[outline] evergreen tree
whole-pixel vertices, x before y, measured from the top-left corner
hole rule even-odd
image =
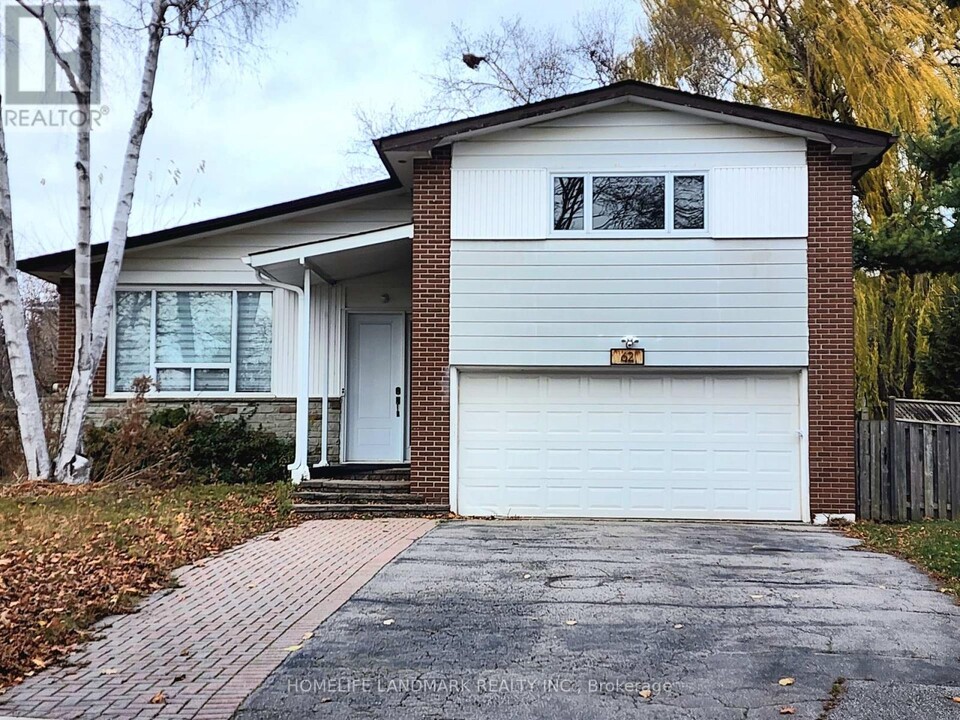
[[[955,285],[947,294],[941,306],[933,319],[927,340],[928,344],[926,352],[920,358],[919,369],[927,398],[945,400],[960,401],[960,290]]]

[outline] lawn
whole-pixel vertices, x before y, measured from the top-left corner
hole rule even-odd
[[[849,528],[850,535],[862,539],[868,549],[893,554],[910,561],[936,578],[940,585],[956,595],[960,595],[960,521],[949,521],[940,520],[905,524],[859,523]]]
[[[0,486],[0,638],[0,691],[64,656],[77,643],[90,636],[89,626],[106,615],[130,611],[140,597],[171,584],[170,571],[260,534],[296,523],[290,511],[289,483],[263,485],[190,484],[173,487],[95,485],[79,488],[48,485]]]

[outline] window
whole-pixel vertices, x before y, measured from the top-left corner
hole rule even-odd
[[[267,392],[271,390],[272,358],[272,292],[266,291],[137,290],[117,292],[114,350],[114,392],[131,391],[134,378],[142,376],[153,376],[158,392],[202,393]]]
[[[554,231],[599,231],[689,232],[705,229],[705,176],[701,174],[663,174],[602,175],[576,175],[553,177]]]

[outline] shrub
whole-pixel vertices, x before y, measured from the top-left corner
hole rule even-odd
[[[928,338],[927,350],[919,360],[919,371],[926,391],[924,397],[940,400],[960,400],[960,289],[952,288],[945,296],[941,305],[932,320]]]
[[[114,481],[168,483],[187,481],[234,483],[276,483],[293,454],[292,444],[271,433],[251,426],[246,419],[223,420],[200,408],[164,408],[151,411],[141,392],[123,408],[117,419],[101,426],[88,428],[85,437],[85,450],[92,463],[92,477],[98,481]]]
[[[276,482],[293,455],[292,443],[279,438],[274,434],[258,428],[252,428],[246,419],[224,420],[209,418],[198,419],[195,415],[186,420],[185,459],[191,471],[199,473],[204,480],[212,482],[237,483],[263,483]]]

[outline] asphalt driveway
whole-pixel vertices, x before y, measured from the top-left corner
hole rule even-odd
[[[248,698],[235,717],[244,720],[308,718],[638,718],[774,718],[791,709],[796,718],[960,718],[960,662],[960,610],[922,574],[896,558],[854,550],[855,542],[829,530],[756,525],[565,521],[480,521],[444,523],[399,556],[333,615]]]

